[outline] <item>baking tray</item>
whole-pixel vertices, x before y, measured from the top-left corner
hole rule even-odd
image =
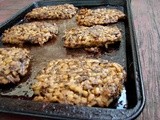
[[[45,1],[41,1],[35,2],[26,7],[21,10],[7,21],[0,25],[0,35],[2,38],[2,33],[7,29],[11,27],[16,24],[27,22],[24,18],[25,14],[32,10],[34,8],[42,6],[54,5],[67,3],[71,3],[80,8],[85,8],[83,7],[94,9],[103,7],[121,9],[126,15],[126,19],[121,21],[116,24],[121,30],[123,36],[121,42],[110,46],[99,54],[88,53],[81,49],[77,49],[75,50],[71,49],[67,49],[63,47],[63,42],[62,37],[64,33],[64,30],[68,29],[76,25],[75,18],[70,19],[66,20],[47,20],[46,22],[52,23],[55,22],[59,25],[59,36],[55,39],[49,41],[42,46],[25,45],[23,47],[31,50],[31,56],[32,56],[30,72],[26,77],[22,78],[22,81],[16,85],[0,85],[0,112],[10,113],[17,114],[34,116],[47,118],[66,119],[129,119],[133,119],[137,117],[141,112],[145,104],[145,100],[143,83],[140,64],[139,55],[137,47],[137,43],[134,35],[134,31],[130,6],[130,0],[91,0],[93,1],[87,0],[78,1],[70,0],[56,0],[52,1],[47,0]],[[52,59],[77,57],[82,56],[105,59],[117,62],[122,65],[125,69],[127,73],[127,78],[122,92],[120,97],[111,104],[108,108],[92,107],[85,107],[73,105],[67,105],[55,103],[48,103],[38,102],[32,101],[33,96],[33,92],[30,88],[30,85],[35,81],[34,79],[37,73]],[[7,45],[3,45],[0,40],[0,47],[11,47]]]

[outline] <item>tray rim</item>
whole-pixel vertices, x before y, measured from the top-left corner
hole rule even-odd
[[[129,27],[131,40],[132,44],[131,42],[132,48],[131,46],[132,50],[134,56],[135,54],[135,57],[133,57],[133,61],[137,61],[133,63],[135,68],[136,65],[137,67],[137,68],[139,72],[139,73],[138,75],[140,80],[138,81],[142,90],[141,92],[143,93],[141,93],[142,97],[141,95],[142,102],[141,106],[138,107],[140,107],[136,114],[138,115],[140,114],[139,112],[143,110],[145,106],[146,100],[145,92],[144,89],[145,91],[144,85],[142,73],[140,58],[140,54],[138,49],[138,45],[135,35],[136,37],[136,34],[134,30],[135,30],[134,24],[133,22],[133,18],[131,6],[129,4],[131,4],[131,0],[128,0],[130,1],[126,3],[129,5],[127,5],[128,7],[127,8],[128,10],[126,11],[130,11],[130,14],[127,15],[131,18],[129,20],[128,18],[129,24],[129,26],[132,26],[132,28]],[[135,72],[136,74],[136,71]]]
[[[135,73],[137,73],[136,79],[139,79],[136,82],[136,87],[138,84],[139,88],[140,90],[141,88],[139,95],[140,93],[137,103],[134,107],[130,109],[122,110],[106,108],[104,109],[115,111],[120,111],[125,113],[127,111],[132,113],[131,115],[124,119],[132,119],[138,116],[142,111],[145,105],[146,100],[144,91],[144,87],[142,73],[140,59],[140,55],[138,49],[138,45],[137,41],[135,37],[135,33],[134,29],[133,20],[132,11],[130,5],[130,0],[125,0],[127,5],[127,16],[131,19],[128,19],[128,23],[130,27],[129,28],[131,43],[131,47],[133,56],[133,61]],[[34,5],[36,6],[38,2],[38,4],[42,2],[50,2],[48,1],[35,1],[37,2],[33,2],[17,12],[17,13],[12,16],[7,20],[0,24],[0,30],[8,24],[13,20],[19,15],[23,13],[28,8]],[[0,112],[7,113],[23,115],[36,116],[38,117],[53,118],[53,116],[45,115],[40,114],[28,113],[25,111],[9,111],[1,109],[0,108]],[[62,1],[69,1],[71,2],[73,0],[60,0]],[[52,2],[58,2],[59,0],[55,0]],[[59,118],[59,116],[54,116],[54,118]],[[134,109],[138,110],[137,109],[139,110],[133,113],[132,112],[136,110]],[[83,0],[86,1],[88,0]],[[138,72],[135,71],[137,70]],[[1,97],[0,100],[2,99]],[[73,119],[75,119],[74,117]]]

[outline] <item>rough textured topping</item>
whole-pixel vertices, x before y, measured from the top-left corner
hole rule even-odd
[[[34,44],[38,44],[42,45],[50,39],[54,37],[58,34],[58,28],[56,24],[53,25],[45,22],[33,22],[31,23],[26,23],[18,25],[16,25],[5,31],[3,34],[2,42],[4,43],[19,44],[21,45],[25,43],[25,42],[29,42]]]
[[[72,29],[65,32],[64,39],[64,46],[68,48],[72,48],[89,47],[95,47],[104,46],[106,44],[111,44],[121,40],[122,35],[118,27],[114,26],[106,26],[97,25],[90,27],[86,27],[82,26],[73,28]]]
[[[77,10],[78,9],[71,4],[64,4],[64,5],[48,6],[36,8],[34,9],[26,15],[26,19],[29,20],[35,20],[50,19],[67,19],[71,18],[76,14]]]
[[[101,9],[97,9],[93,10],[89,9],[81,9],[76,17],[76,19],[79,25],[84,25],[86,26],[99,25],[113,23],[118,22],[118,20],[124,18],[125,16],[125,14],[121,11],[116,9],[112,9],[102,8]]]
[[[0,48],[0,84],[15,83],[20,81],[20,76],[22,76],[26,75],[28,70],[27,70],[29,66],[30,59],[29,55],[29,51],[25,49],[18,48],[14,48],[14,47],[12,48]]]
[[[113,100],[119,96],[123,86],[124,80],[126,75],[124,70],[122,66],[117,63],[111,62],[109,62],[105,60],[101,60],[82,58],[77,58],[73,59],[60,59],[51,61],[39,74],[36,78],[37,81],[33,85],[32,87],[35,95],[34,100],[36,101],[53,102],[57,102],[67,104],[77,105],[88,106],[99,106],[104,107],[109,105]]]

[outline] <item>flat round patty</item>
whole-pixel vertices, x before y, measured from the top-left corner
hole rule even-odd
[[[78,8],[75,7],[71,4],[64,4],[62,5],[48,6],[36,8],[31,11],[32,12],[27,13],[25,17],[26,17],[27,20],[37,20],[52,19],[68,19],[73,17],[76,13]]]
[[[21,45],[25,43],[25,42],[29,42],[33,44],[38,44],[42,45],[50,39],[54,37],[58,34],[58,28],[56,24],[52,24],[44,22],[32,22],[30,23],[26,23],[18,25],[16,25],[7,30],[5,30],[4,34],[3,32],[2,42],[4,43],[17,44]]]
[[[25,75],[27,74],[30,61],[29,52],[28,50],[20,48],[16,48],[12,47],[14,48],[0,48],[0,84],[2,84],[15,83],[20,81],[20,77]]]
[[[106,61],[108,60],[101,60],[82,58],[74,58],[72,59],[59,59],[51,61],[41,72],[37,75],[35,85],[34,83],[32,87],[35,95],[34,100],[37,101],[52,102],[56,102],[66,104],[76,105],[89,106],[98,106],[105,107],[109,105],[112,101],[120,95],[123,85],[126,74],[122,66],[117,63],[111,62]]]
[[[105,44],[112,44],[116,42],[121,40],[122,36],[122,35],[119,28],[118,27],[113,25],[111,26],[106,26],[96,25],[91,27],[78,26],[80,27],[75,27],[71,29],[66,31],[64,37],[64,46],[68,48],[73,48],[90,47],[94,47],[105,46]]]
[[[93,9],[95,10],[89,9],[81,9],[76,17],[77,23],[80,25],[90,26],[95,25],[101,25],[105,24],[114,23],[118,22],[118,20],[124,18],[125,16],[125,14],[121,11],[117,9],[116,9],[100,8],[98,9]]]

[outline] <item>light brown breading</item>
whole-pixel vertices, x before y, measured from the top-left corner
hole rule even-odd
[[[14,48],[0,48],[0,84],[2,84],[15,83],[20,81],[20,77],[25,75],[27,74],[30,61],[29,52],[28,50],[20,48],[16,48],[12,47]]]
[[[58,28],[56,24],[52,24],[44,22],[32,22],[30,23],[26,23],[18,25],[16,25],[7,30],[5,30],[4,34],[3,32],[2,42],[4,43],[17,44],[21,45],[25,43],[25,42],[29,42],[33,44],[38,44],[42,45],[50,39],[54,37],[58,34]]]
[[[126,74],[122,66],[117,63],[111,62],[106,61],[108,60],[101,60],[82,58],[75,58],[73,59],[60,59],[51,61],[39,74],[36,78],[37,81],[34,83],[32,87],[35,95],[34,100],[36,101],[53,102],[57,102],[65,104],[79,105],[86,106],[98,106],[105,107],[109,105],[113,100],[119,96],[123,86],[124,81]]]
[[[76,19],[79,25],[89,26],[96,25],[102,25],[111,23],[115,23],[119,21],[117,20],[124,18],[125,16],[125,15],[122,11],[115,9],[100,8],[98,9],[93,10],[91,9],[81,9],[76,17]]]
[[[65,32],[64,39],[64,46],[68,48],[73,48],[90,47],[95,47],[104,46],[106,44],[112,44],[116,42],[121,40],[122,35],[118,27],[114,26],[108,26],[94,25],[96,26],[88,27],[81,26],[73,28]]]
[[[73,17],[76,13],[78,8],[75,7],[71,4],[64,4],[64,5],[48,6],[36,8],[34,9],[30,12],[25,15],[27,16],[25,16],[27,20],[37,20],[52,19],[68,19]]]

